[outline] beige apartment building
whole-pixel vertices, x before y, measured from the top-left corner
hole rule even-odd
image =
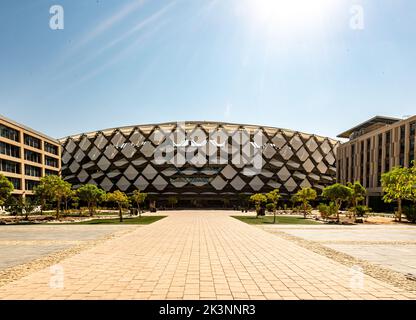
[[[338,147],[337,158],[337,181],[344,184],[348,182],[360,181],[368,190],[367,204],[376,208],[382,194],[381,181],[381,175],[396,166],[403,166],[408,167],[415,158],[416,147],[415,143],[416,135],[416,115],[406,119],[402,119],[387,117],[377,116],[365,122],[338,135],[339,138],[345,138],[350,140]]]
[[[7,177],[13,184],[15,189],[13,193],[16,195],[32,195],[34,187],[39,184],[40,178],[49,175],[60,175],[61,165],[61,148],[58,141],[43,134],[0,115],[0,173]]]

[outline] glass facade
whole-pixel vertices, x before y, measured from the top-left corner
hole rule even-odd
[[[42,176],[42,169],[38,167],[29,165],[25,165],[25,175],[29,176],[40,177]]]
[[[20,174],[21,172],[21,167],[20,163],[15,162],[2,159],[0,159],[0,171],[12,173],[16,174]]]
[[[382,165],[382,161],[383,143],[383,136],[384,135],[380,134],[377,136],[378,142],[378,147],[377,172],[377,187],[381,187],[381,183]]]
[[[21,187],[21,179],[8,177],[8,179],[13,185],[15,190],[19,190],[23,189]]]
[[[37,163],[41,163],[41,154],[30,150],[25,150],[25,160]]]
[[[337,153],[337,163],[345,162],[343,166],[337,166],[338,183],[346,184],[349,181],[347,177],[349,172],[353,170],[353,164],[356,168],[356,172],[363,186],[367,188],[366,204],[370,206],[383,204],[383,192],[381,180],[383,173],[391,171],[394,167],[405,167],[410,166],[415,158],[416,132],[416,115],[404,119],[379,116],[374,117],[352,128],[341,133],[338,137],[346,139],[349,137],[349,141],[341,144]],[[352,153],[355,154],[354,163],[348,164],[348,160]],[[393,206],[384,208],[389,211]]]
[[[28,135],[29,134],[24,134],[24,144],[31,147],[38,149],[41,149],[41,140],[32,136]]]
[[[415,159],[415,149],[416,131],[416,122],[412,122],[411,124],[410,122],[410,146],[409,155],[409,159],[410,165]]]
[[[11,128],[2,124],[0,124],[0,133],[1,137],[3,137],[14,141],[19,142],[19,133],[18,131]]]
[[[383,171],[389,171],[390,169],[390,158],[391,152],[390,154],[391,146],[391,131],[387,131],[386,134],[385,152],[385,170]]]
[[[59,175],[59,172],[57,171],[46,169],[45,170],[45,176],[58,175]]]
[[[352,144],[351,149],[351,170],[352,168],[351,177],[351,182],[354,182],[355,180],[355,164],[356,148],[355,144]]]
[[[399,157],[399,165],[403,167],[405,164],[405,140],[406,142],[405,133],[405,126],[401,126],[400,129],[400,138],[399,142],[400,146]]]
[[[1,154],[17,158],[20,158],[20,148],[16,146],[3,142],[0,141],[0,154]]]
[[[30,196],[34,187],[44,175],[60,175],[61,162],[60,151],[60,142],[52,138],[50,138],[27,127],[2,116],[0,116],[0,173],[12,182],[15,186],[13,193],[14,196],[26,195]]]
[[[48,156],[45,156],[45,165],[52,167],[58,168],[59,166],[58,159],[53,158]]]
[[[58,147],[54,145],[47,142],[45,142],[44,145],[44,151],[52,154],[57,155],[59,154],[58,149]]]
[[[366,167],[366,178],[365,187],[370,187],[371,175],[371,160],[372,162],[371,155],[371,140],[367,138],[366,143],[367,156]]]
[[[365,162],[364,161],[364,141],[361,141],[360,156],[360,170],[361,174],[360,175],[361,177],[360,182],[363,186],[365,184],[364,179]]]
[[[26,179],[25,182],[25,189],[31,191],[33,191],[34,188],[39,185],[39,181],[30,180]]]

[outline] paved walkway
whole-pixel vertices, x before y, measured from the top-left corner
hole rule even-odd
[[[134,227],[126,225],[102,225],[98,226],[90,225],[28,225],[24,226],[20,225],[0,226],[0,271],[12,267],[28,262],[77,245],[92,240],[96,240]]]
[[[229,217],[227,212],[193,211],[172,213],[169,217],[147,226],[139,227],[133,232],[105,242],[62,261],[58,267],[44,269],[19,280],[0,287],[0,298],[7,299],[404,299],[409,298],[416,299],[415,295],[367,276],[361,280],[360,275],[340,264],[272,234]]]
[[[410,274],[416,277],[416,226],[410,225],[368,225],[346,226],[325,225],[319,226],[311,226],[277,225],[263,228],[270,231],[275,230],[283,231],[289,234],[308,240],[318,242],[325,246],[347,254],[357,258],[366,260],[371,262],[404,274]]]

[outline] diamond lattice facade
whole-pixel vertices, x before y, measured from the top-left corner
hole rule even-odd
[[[161,196],[177,195],[183,197],[210,197],[220,198],[268,191],[279,187],[281,194],[292,194],[302,187],[313,187],[319,190],[336,181],[336,150],[340,142],[329,138],[278,128],[211,122],[188,122],[184,124],[169,123],[118,128],[71,136],[60,140],[62,145],[62,176],[76,187],[88,183],[95,184],[107,191],[119,190],[129,193],[137,189]]]

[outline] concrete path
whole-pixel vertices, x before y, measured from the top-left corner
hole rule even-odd
[[[414,294],[367,276],[363,276],[336,262],[258,228],[248,225],[228,216],[229,212],[207,211],[185,211],[173,213],[168,217],[148,226],[137,227],[135,231],[105,242],[62,261],[59,266],[44,269],[0,288],[0,298],[5,299],[397,299],[416,298]]]
[[[73,247],[91,240],[95,240],[133,227],[126,225],[102,225],[98,226],[84,225],[29,225],[25,226],[21,225],[0,226],[0,271],[12,267],[46,256],[59,251]]]
[[[407,275],[407,273],[416,277],[416,226],[412,225],[368,225],[346,226],[325,225],[319,226],[311,226],[277,225],[273,226],[264,227],[264,229],[269,231],[278,230],[308,240],[317,242],[325,246],[357,258],[365,260]]]

